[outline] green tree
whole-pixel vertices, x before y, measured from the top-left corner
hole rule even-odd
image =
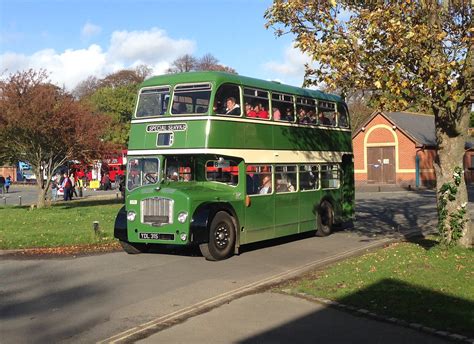
[[[0,160],[7,161],[25,161],[31,165],[36,175],[38,195],[37,207],[44,207],[53,172],[68,161],[74,159],[86,161],[99,157],[105,147],[102,138],[107,121],[103,116],[95,114],[86,106],[77,101],[72,95],[48,82],[46,72],[30,70],[12,74],[0,83],[0,146]]]
[[[464,147],[473,99],[473,3],[467,0],[455,1],[424,0],[370,1],[337,0],[319,1],[293,0],[289,1],[275,0],[265,14],[268,27],[274,27],[278,36],[290,32],[295,36],[296,46],[318,63],[316,67],[306,66],[305,83],[310,84],[324,83],[334,89],[360,89],[371,90],[373,102],[378,108],[398,111],[406,109],[411,103],[423,104],[434,113],[438,146],[438,157],[435,163],[438,197],[438,228],[446,245],[457,242],[463,246],[472,246],[474,240],[469,217],[466,210],[467,192],[462,172]]]
[[[145,78],[151,74],[151,69],[145,65],[141,65],[131,70],[126,69],[115,72],[108,75],[102,79],[98,79],[92,76],[78,84],[73,93],[84,102],[92,105],[96,112],[105,114],[109,117],[107,133],[104,138],[108,142],[123,147],[127,145],[131,118],[133,114],[138,90],[140,84]]]
[[[138,84],[132,84],[116,87],[106,86],[108,87],[102,87],[95,91],[88,99],[89,101],[97,112],[107,115],[110,119],[108,129],[104,139],[109,142],[123,147],[127,145],[131,119],[133,114],[138,88]]]

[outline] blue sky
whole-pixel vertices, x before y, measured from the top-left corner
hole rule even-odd
[[[264,11],[273,3],[268,0],[137,0],[117,0],[113,1],[101,0],[64,1],[60,0],[0,0],[0,69],[3,74],[31,68],[44,68],[48,70],[52,81],[69,89],[90,75],[102,77],[109,73],[125,68],[131,68],[139,64],[146,64],[153,68],[155,74],[163,73],[174,59],[186,53],[199,57],[209,52],[219,59],[220,63],[232,67],[240,74],[265,79],[279,80],[285,83],[300,86],[303,80],[304,71],[303,64],[309,60],[292,47],[291,35],[276,38],[271,29],[265,29]]]

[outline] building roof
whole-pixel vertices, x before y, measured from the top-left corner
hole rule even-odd
[[[419,144],[429,146],[437,146],[434,115],[406,112],[384,112],[383,114],[397,126],[410,136]]]
[[[371,116],[353,133],[352,138],[356,137],[360,132],[365,130],[365,128],[376,116],[381,115],[417,144],[421,146],[429,146],[433,147],[437,146],[435,128],[434,116],[425,114],[408,112],[383,112],[378,110],[373,112]]]

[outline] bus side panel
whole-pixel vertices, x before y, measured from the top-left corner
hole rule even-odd
[[[274,209],[275,202],[274,195],[264,195],[260,196],[255,196],[251,197],[251,202],[250,206],[245,208],[245,243],[255,242],[273,238],[275,233],[274,228],[274,215],[275,207]]]
[[[294,126],[274,126],[273,134],[274,136],[274,143],[273,148],[277,150],[288,150],[327,151],[339,151],[348,152],[352,151],[351,137],[350,132],[322,128],[320,129],[312,127]]]
[[[299,229],[298,227],[299,215],[299,197],[297,192],[293,192],[289,193],[280,193],[275,195],[275,235],[276,237],[294,234],[298,233]]]
[[[316,190],[312,191],[299,191],[300,199],[300,208],[299,212],[300,228],[300,232],[303,232],[315,230],[316,226],[317,206],[319,205],[321,197],[321,191]]]
[[[170,148],[176,149],[177,148],[202,148],[206,147],[206,125],[207,121],[187,121],[187,131],[175,132],[174,143]],[[175,123],[180,123],[179,120]]]
[[[245,123],[245,127],[244,134],[245,140],[242,148],[253,149],[258,149],[263,147],[267,147],[267,149],[271,149],[273,146],[272,125],[249,123]],[[236,135],[241,135],[241,133],[234,131]]]
[[[147,146],[145,145],[145,141],[146,137],[151,134],[146,134],[146,124],[132,124],[130,128],[130,131],[128,147],[129,150],[139,149],[156,147],[156,142],[151,146]],[[154,133],[154,136],[156,140],[156,133]]]
[[[241,122],[219,121],[211,121],[211,128],[208,141],[208,147],[211,148],[245,148],[245,135],[242,134],[245,129],[246,124]]]

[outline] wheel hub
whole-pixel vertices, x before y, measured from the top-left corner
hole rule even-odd
[[[221,225],[216,229],[215,236],[216,240],[216,244],[220,247],[225,247],[228,243],[229,241],[228,236],[229,238],[229,233],[228,229],[226,225]]]

